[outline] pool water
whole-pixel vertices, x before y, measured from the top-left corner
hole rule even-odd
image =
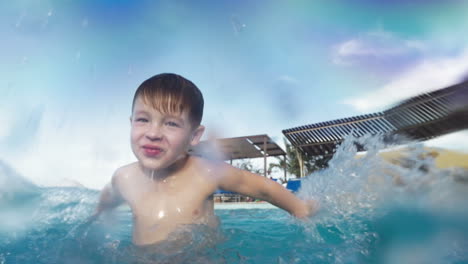
[[[307,199],[319,199],[322,210],[315,216],[305,221],[296,220],[280,209],[219,209],[215,211],[222,224],[215,230],[202,226],[185,226],[172,240],[147,248],[138,248],[131,245],[131,214],[128,208],[123,207],[91,224],[86,224],[86,219],[93,211],[99,195],[98,191],[81,188],[42,188],[32,185],[2,163],[0,169],[0,220],[0,264],[7,263],[468,263],[468,188],[466,171],[457,170],[440,170],[435,167],[432,160],[419,158],[423,148],[416,144],[408,158],[412,160],[412,166],[405,168],[384,162],[375,154],[383,145],[376,139],[364,139],[369,147],[366,157],[355,159],[354,144],[345,142],[332,160],[328,169],[313,174],[303,180],[302,187],[298,195]],[[394,179],[396,174],[404,184],[395,184]],[[189,242],[180,244],[181,239]]]

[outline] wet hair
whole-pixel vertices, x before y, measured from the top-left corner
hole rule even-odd
[[[134,96],[132,106],[132,111],[133,111],[136,99],[140,97],[144,103],[165,114],[180,114],[186,111],[189,113],[189,118],[193,129],[199,126],[201,122],[203,114],[204,100],[201,92],[193,82],[179,75],[171,73],[163,73],[154,76],[144,81],[137,89]]]

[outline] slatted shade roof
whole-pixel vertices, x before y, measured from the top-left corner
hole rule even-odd
[[[357,137],[367,134],[379,134],[391,132],[396,129],[393,125],[383,118],[383,113],[375,113],[371,114],[340,119],[324,122],[283,130],[283,133],[294,146],[298,147],[304,152],[312,156],[323,155],[325,156],[330,155],[334,152],[337,145],[342,142],[347,135],[352,134]]]
[[[216,139],[211,141],[203,141],[193,148],[189,150],[190,154],[207,158],[216,158],[225,160],[229,160],[249,158],[258,158],[262,157],[286,155],[285,151],[278,145],[267,135],[263,134],[264,135],[257,135],[240,137]]]
[[[424,140],[459,130],[468,128],[468,80],[459,84],[408,99],[393,107],[383,112],[386,119],[397,128],[398,133],[417,140]]]
[[[399,134],[417,140],[423,140],[459,130],[468,128],[468,80],[459,84],[408,99],[387,110],[382,112],[302,126],[283,130],[283,133],[291,143],[308,155],[330,157],[338,146],[348,134],[352,134],[357,137],[367,134],[381,134],[386,135]]]

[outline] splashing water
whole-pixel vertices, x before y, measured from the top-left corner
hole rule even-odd
[[[421,144],[409,144],[403,157],[394,164],[383,159],[378,153],[388,146],[380,137],[367,136],[360,138],[348,137],[337,151],[330,163],[328,169],[313,174],[303,181],[299,195],[304,199],[316,199],[320,201],[322,210],[305,228],[313,238],[324,244],[337,241],[347,246],[333,250],[334,262],[347,263],[350,256],[359,256],[359,261],[383,263],[457,263],[462,260],[468,262],[468,228],[463,224],[468,218],[468,208],[464,204],[468,196],[467,171],[460,169],[440,169],[436,167],[434,159]],[[357,156],[356,143],[367,148],[366,153]]]
[[[146,248],[137,248],[131,245],[131,212],[126,208],[122,208],[95,223],[85,222],[93,212],[99,192],[82,188],[41,188],[31,185],[1,162],[0,182],[4,183],[0,200],[0,263],[220,263],[468,263],[468,208],[464,204],[468,195],[467,173],[460,169],[441,170],[436,167],[434,160],[420,144],[411,144],[398,165],[387,162],[378,153],[386,146],[381,139],[373,137],[347,138],[336,152],[327,169],[314,173],[303,180],[299,196],[305,199],[318,199],[321,204],[321,211],[307,221],[296,220],[282,210],[270,209],[215,210],[222,222],[219,230],[208,229],[203,226],[186,226],[165,243]],[[356,159],[356,143],[366,146],[367,152]],[[180,245],[181,238],[191,242]]]

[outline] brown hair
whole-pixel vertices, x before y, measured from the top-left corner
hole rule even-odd
[[[133,110],[136,99],[140,96],[144,103],[149,105],[162,113],[180,114],[187,110],[192,127],[192,128],[196,128],[201,122],[203,114],[204,100],[201,92],[194,83],[179,75],[170,73],[162,73],[154,76],[148,79],[141,84],[136,91],[133,99],[132,110]]]

